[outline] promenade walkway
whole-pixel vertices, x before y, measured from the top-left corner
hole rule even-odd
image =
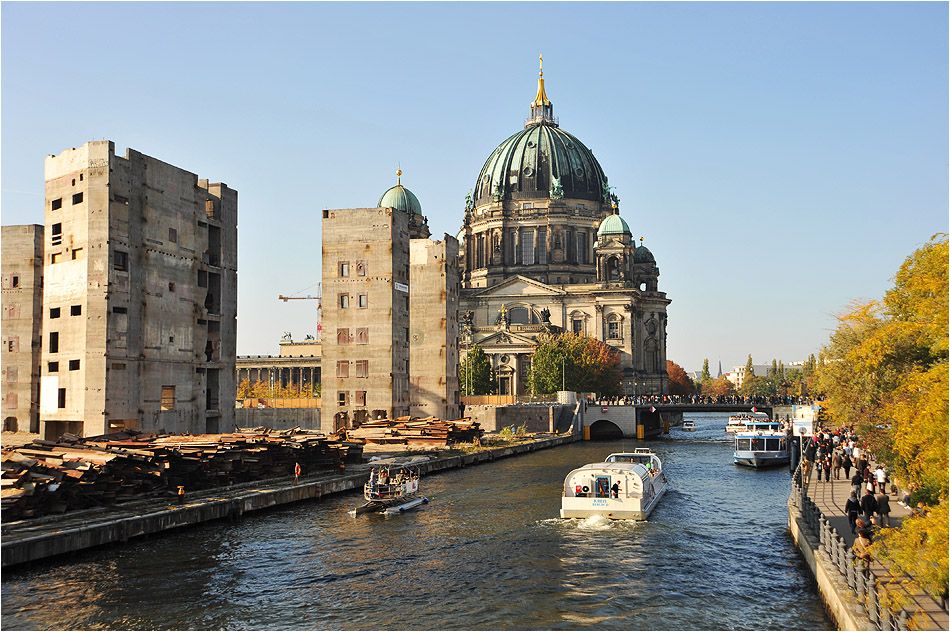
[[[856,536],[852,534],[844,506],[852,490],[850,480],[846,479],[842,470],[840,479],[836,480],[832,472],[831,481],[818,480],[817,474],[813,469],[806,487],[806,494],[817,506],[828,521],[830,525],[845,541],[849,550]],[[908,594],[909,601],[905,607],[907,612],[914,616],[913,628],[925,630],[950,630],[950,619],[947,612],[926,593]],[[910,513],[910,509],[898,504],[899,498],[890,495],[890,521],[892,527],[899,527],[902,522]],[[888,572],[876,559],[871,566],[872,576],[879,578],[888,578]]]

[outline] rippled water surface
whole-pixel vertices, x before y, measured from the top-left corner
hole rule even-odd
[[[694,629],[832,629],[814,585],[787,532],[788,470],[754,471],[732,465],[732,446],[724,433],[725,415],[694,415],[698,432],[672,431],[668,437],[649,443],[663,460],[672,487],[646,523],[558,519],[562,479],[572,468],[639,445],[632,441],[584,442],[424,478],[421,487],[432,503],[418,510],[397,516],[349,516],[346,512],[362,499],[354,493],[250,516],[235,524],[217,523],[2,574],[2,628],[7,629],[576,629],[661,630]]]

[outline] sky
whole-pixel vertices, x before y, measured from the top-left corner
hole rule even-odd
[[[316,330],[316,301],[278,301],[278,295],[314,295],[321,278],[321,209],[372,207],[403,170],[402,183],[418,196],[435,238],[458,233],[466,196],[493,148],[522,127],[537,88],[538,56],[543,53],[545,86],[561,126],[591,148],[620,198],[620,213],[657,259],[660,289],[669,296],[667,357],[688,371],[737,365],[800,361],[819,351],[849,303],[883,297],[905,257],[948,227],[948,2],[634,2],[314,3],[8,2],[0,4],[0,218],[3,225],[43,223],[43,158],[94,140],[113,140],[120,156],[128,147],[238,190],[238,355],[277,354],[284,331],[300,339]]]

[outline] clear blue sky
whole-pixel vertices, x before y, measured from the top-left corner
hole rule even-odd
[[[374,206],[402,166],[404,183],[419,197],[435,237],[460,229],[465,197],[486,158],[500,142],[521,128],[536,89],[538,55],[543,52],[546,87],[562,127],[591,147],[620,198],[621,214],[658,259],[661,289],[670,296],[668,357],[688,370],[699,370],[705,357],[727,369],[736,364],[803,360],[825,343],[839,313],[853,299],[882,297],[903,259],[935,233],[948,231],[948,6],[947,2],[657,3],[249,3],[3,2],[2,18],[2,224],[43,223],[43,158],[91,140],[112,139],[121,155],[127,146],[239,191],[238,354],[276,354],[284,330],[301,339],[316,328],[314,301],[279,302],[278,294],[313,293],[320,279],[321,209]]]

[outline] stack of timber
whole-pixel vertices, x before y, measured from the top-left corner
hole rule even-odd
[[[399,444],[422,447],[442,447],[455,443],[470,443],[479,439],[484,432],[479,426],[478,422],[472,422],[469,418],[446,421],[433,417],[423,418],[401,417],[394,420],[388,419],[365,421],[356,429],[346,430],[346,438],[351,441],[360,441],[376,444]]]
[[[0,504],[3,522],[81,509],[113,505],[127,500],[176,495],[179,485],[188,491],[199,490],[293,474],[295,465],[299,463],[304,474],[326,469],[337,470],[346,462],[361,462],[363,445],[298,429],[279,432],[250,429],[228,434],[198,435],[179,435],[120,433],[84,439],[68,434],[55,441],[36,440],[31,444],[2,451],[2,489]]]

